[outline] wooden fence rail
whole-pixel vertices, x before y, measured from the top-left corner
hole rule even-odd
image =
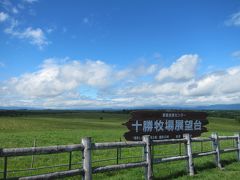
[[[143,167],[145,175],[145,179],[149,180],[153,179],[153,164],[156,164],[173,161],[186,160],[188,172],[190,176],[194,175],[194,163],[193,159],[196,158],[205,156],[214,155],[214,159],[216,166],[222,169],[221,160],[221,153],[237,152],[237,160],[240,161],[240,134],[238,133],[233,136],[219,136],[214,132],[210,138],[191,138],[189,134],[185,134],[183,139],[150,140],[150,136],[143,136],[143,141],[133,142],[118,142],[96,143],[92,143],[91,137],[83,138],[81,144],[41,147],[19,148],[8,148],[0,149],[0,157],[4,157],[3,172],[3,179],[7,179],[8,157],[23,156],[37,155],[70,152],[69,160],[70,164],[69,170],[38,175],[25,177],[20,177],[17,179],[24,180],[51,179],[56,179],[80,175],[85,180],[91,180],[93,174],[132,168]],[[143,147],[143,151],[144,153],[142,162],[137,162],[113,165],[104,166],[100,167],[92,167],[92,151],[106,149],[131,148],[134,147]],[[157,145],[170,144],[175,144],[178,143],[184,143],[185,149],[185,154],[183,155],[168,157],[160,158],[154,157],[153,152],[153,147]],[[72,151],[80,151],[82,154],[82,168],[76,169],[71,169]],[[220,140],[234,140],[236,147],[232,148],[220,149]],[[213,151],[202,152],[202,142],[212,142]],[[192,153],[192,142],[201,142],[201,153]]]

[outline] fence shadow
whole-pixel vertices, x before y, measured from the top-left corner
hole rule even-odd
[[[182,170],[180,171],[178,171],[170,174],[166,176],[160,177],[154,177],[154,180],[166,180],[173,179],[179,177],[188,175],[188,173],[186,171]]]
[[[223,167],[224,167],[235,162],[239,162],[235,159],[230,159],[226,160],[222,160],[221,163]]]
[[[182,171],[176,171],[166,176],[160,177],[154,177],[154,180],[167,180],[177,178],[179,177],[188,175],[188,173],[184,170],[180,170]],[[200,164],[202,165],[196,165],[195,163],[195,173],[197,174],[201,172],[201,171],[205,171],[207,169],[212,169],[217,168],[215,163],[213,162],[206,162],[204,163]],[[228,160],[222,160],[221,163],[223,167],[223,168],[228,165],[232,164],[233,163],[238,161],[235,159],[230,159]]]

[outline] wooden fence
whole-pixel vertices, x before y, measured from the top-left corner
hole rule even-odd
[[[210,138],[191,138],[188,133],[184,135],[184,138],[180,139],[150,140],[150,136],[143,136],[142,141],[132,142],[118,142],[96,143],[91,143],[91,137],[83,138],[81,144],[42,147],[20,148],[8,148],[0,149],[0,157],[4,157],[4,162],[3,179],[7,179],[7,163],[8,157],[36,155],[50,154],[67,152],[78,151],[82,151],[82,167],[78,169],[57,172],[25,177],[20,177],[17,179],[24,180],[49,179],[56,179],[80,175],[85,180],[91,180],[93,174],[132,168],[141,167],[145,169],[144,173],[145,179],[149,180],[153,179],[153,164],[157,164],[167,162],[182,160],[186,160],[188,172],[190,176],[194,175],[194,164],[193,159],[199,157],[213,155],[217,167],[222,168],[220,157],[221,153],[233,152],[237,152],[237,160],[240,161],[240,134],[238,133],[233,136],[219,136],[214,132]],[[92,167],[92,159],[91,155],[94,150],[110,149],[123,148],[129,148],[132,147],[143,147],[144,151],[143,161],[139,162],[111,165],[99,167]],[[156,145],[171,144],[175,144],[177,143],[184,143],[185,147],[185,155],[174,156],[162,158],[154,158],[152,152],[152,148]],[[212,151],[203,152],[197,153],[192,153],[192,142],[212,142]],[[228,140],[230,139],[235,140],[236,146],[232,148],[220,149],[220,140]]]

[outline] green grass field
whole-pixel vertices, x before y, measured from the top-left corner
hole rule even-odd
[[[69,112],[47,113],[34,113],[12,116],[0,116],[0,148],[25,147],[32,147],[35,138],[37,146],[72,144],[80,143],[82,137],[90,136],[94,142],[101,142],[118,141],[127,130],[122,124],[128,120],[130,114],[117,112],[78,111]],[[222,155],[222,162],[224,166],[224,170],[220,170],[215,167],[213,163],[213,156],[194,159],[197,174],[193,177],[188,176],[186,170],[186,161],[180,161],[154,165],[154,171],[155,179],[233,179],[239,179],[240,175],[240,162],[236,162],[236,153],[228,153]],[[209,132],[202,134],[207,137],[210,136],[211,132],[217,132],[221,135],[232,135],[236,132],[240,132],[240,123],[231,118],[209,117],[209,124],[207,125]],[[142,167],[137,169],[124,170],[115,172],[99,174],[93,176],[94,179],[144,179]],[[34,168],[39,167],[56,165],[61,164],[68,164],[69,153],[63,153],[61,154],[34,156]],[[99,150],[93,152],[93,166],[98,166],[116,164],[116,149],[114,150]],[[9,158],[8,165],[8,170],[19,170],[31,167],[32,156],[18,157]],[[119,163],[132,162],[141,160],[142,148],[127,148],[121,150],[122,159],[119,160]],[[179,144],[173,145],[155,146],[154,153],[156,156],[165,157],[179,154]],[[35,171],[25,172],[12,172],[8,174],[8,177],[24,176],[69,169],[67,167],[49,168]],[[79,163],[81,159],[80,152],[74,152],[72,163],[76,163],[73,168],[81,167]],[[231,147],[234,145],[232,141],[223,141],[221,147]],[[202,147],[204,151],[211,150],[211,143],[205,142]],[[197,143],[193,145],[193,151],[197,152],[201,150],[201,144]],[[3,171],[3,159],[0,159],[0,171]],[[112,160],[99,162],[97,161],[110,158]],[[181,145],[181,153],[184,153],[184,149]],[[140,156],[136,158],[127,158],[125,157]],[[79,179],[79,177],[74,177],[73,179]],[[0,174],[1,179],[3,174]]]

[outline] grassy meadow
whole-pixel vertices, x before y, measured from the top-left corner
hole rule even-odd
[[[15,113],[3,114],[0,117],[0,148],[27,147],[32,147],[35,141],[37,146],[59,145],[80,143],[82,137],[90,136],[94,142],[104,142],[124,140],[122,136],[128,129],[121,124],[127,121],[130,115],[125,111],[111,111],[109,112],[101,111],[36,111]],[[236,162],[236,153],[229,153],[221,155],[224,170],[220,170],[216,168],[213,162],[214,157],[212,156],[194,159],[197,174],[193,177],[188,176],[186,170],[186,161],[180,161],[154,165],[154,171],[155,179],[239,179],[240,175],[240,162]],[[17,170],[14,172],[9,172],[7,177],[14,177],[31,175],[62,170],[67,170],[69,166],[50,168],[45,168],[38,170],[32,170],[27,172],[21,171],[23,169],[57,165],[62,164],[68,164],[69,160],[69,153],[60,153],[62,154],[17,157],[9,158],[8,163],[8,170]],[[232,135],[236,132],[240,132],[240,123],[231,116],[226,116],[216,113],[210,113],[208,128],[209,132],[202,134],[207,137],[210,136],[211,132],[217,132],[221,135]],[[144,179],[142,167],[137,169],[124,170],[115,172],[99,174],[93,176],[94,179],[111,179],[115,180],[120,179]],[[93,166],[97,166],[108,165],[117,163],[116,156],[116,149],[112,150],[99,150],[93,152]],[[184,153],[184,146],[174,145],[154,146],[154,155],[158,157],[165,157]],[[142,152],[142,148],[125,148],[121,150],[121,158],[118,163],[133,162],[141,161]],[[196,152],[211,150],[211,145],[209,141],[202,144],[198,143],[193,143],[193,151]],[[72,155],[72,168],[76,168],[81,167],[81,153],[76,151]],[[221,142],[221,147],[232,147],[236,144],[231,140]],[[3,159],[0,159],[0,171],[3,172]],[[68,178],[71,179],[79,179],[79,177]],[[100,161],[107,159],[109,161]],[[2,175],[0,172],[0,179]]]

